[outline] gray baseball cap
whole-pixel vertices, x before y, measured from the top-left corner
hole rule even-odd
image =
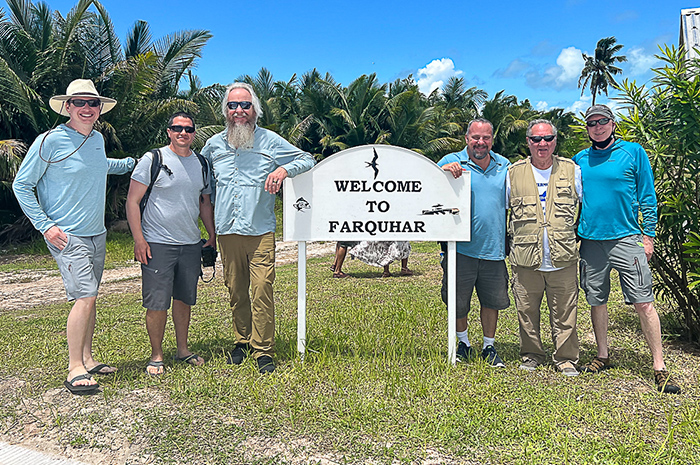
[[[614,115],[610,108],[605,105],[600,104],[592,106],[586,111],[584,119],[588,119],[591,116],[598,115],[609,118],[613,120],[615,119]]]

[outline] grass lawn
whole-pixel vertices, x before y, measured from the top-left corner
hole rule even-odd
[[[277,372],[262,377],[250,358],[239,367],[226,365],[226,353],[233,345],[226,289],[219,275],[211,284],[201,284],[191,323],[189,347],[207,359],[203,368],[168,362],[163,377],[150,377],[143,370],[150,354],[137,285],[132,293],[100,296],[95,340],[96,358],[120,367],[117,375],[99,378],[103,391],[96,396],[74,397],[62,387],[67,363],[65,324],[70,303],[0,314],[0,440],[15,442],[39,440],[56,445],[57,452],[89,462],[101,456],[105,463],[185,463],[238,464],[308,463],[623,464],[700,464],[700,419],[697,384],[700,358],[696,349],[667,340],[664,347],[668,366],[684,390],[679,396],[658,394],[653,385],[651,359],[632,308],[624,305],[617,286],[610,303],[612,360],[617,367],[601,374],[566,378],[549,366],[530,373],[519,369],[517,319],[513,305],[500,314],[496,346],[508,367],[494,370],[480,361],[454,366],[447,363],[447,312],[440,299],[438,249],[434,243],[414,243],[410,264],[416,276],[380,278],[381,270],[349,259],[344,268],[353,278],[330,279],[330,257],[308,261],[308,353],[302,363],[296,352],[296,265],[278,266],[275,287]],[[580,294],[579,331],[583,363],[595,355],[587,304]],[[470,339],[477,345],[482,340],[477,310],[470,314]],[[167,359],[175,353],[174,333],[169,321],[164,344]],[[128,244],[110,251],[110,263],[122,263]],[[550,353],[549,331],[543,328],[543,338]]]

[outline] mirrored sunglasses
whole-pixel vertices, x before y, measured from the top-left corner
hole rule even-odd
[[[538,143],[545,139],[546,142],[550,142],[554,140],[555,136],[553,135],[547,135],[545,136],[530,136],[529,139],[534,143]]]
[[[68,102],[77,107],[82,107],[86,104],[90,107],[91,107],[95,108],[100,106],[101,102],[99,99],[92,99],[88,100],[80,99],[72,99],[68,101]]]
[[[195,132],[195,128],[191,126],[172,125],[167,128],[171,130],[172,131],[178,133],[182,132],[183,130],[187,133],[190,134]]]
[[[602,119],[588,121],[587,120],[586,125],[591,128],[596,126],[597,125],[604,125],[608,124],[611,120],[610,118],[600,118]]]
[[[229,110],[235,110],[239,105],[242,109],[246,110],[250,109],[252,105],[252,102],[248,101],[230,101],[226,103]]]

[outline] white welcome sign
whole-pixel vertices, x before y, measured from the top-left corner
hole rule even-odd
[[[351,241],[370,240],[448,241],[448,280],[455,283],[455,241],[470,241],[471,196],[470,171],[456,179],[427,158],[408,149],[385,145],[369,145],[344,150],[323,160],[307,172],[284,180],[284,240],[299,241],[298,334],[298,350],[304,355],[306,342],[306,240]],[[455,292],[452,284],[448,289],[448,351],[451,362],[455,360]]]
[[[470,241],[470,183],[469,172],[457,179],[424,156],[404,148],[385,145],[371,145],[348,149],[326,158],[309,171],[284,182],[284,239],[298,241],[321,240],[363,240]]]

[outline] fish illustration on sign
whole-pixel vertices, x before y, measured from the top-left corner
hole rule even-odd
[[[311,208],[309,202],[302,197],[299,197],[293,205],[294,208],[298,211],[302,211],[306,209],[310,209]]]

